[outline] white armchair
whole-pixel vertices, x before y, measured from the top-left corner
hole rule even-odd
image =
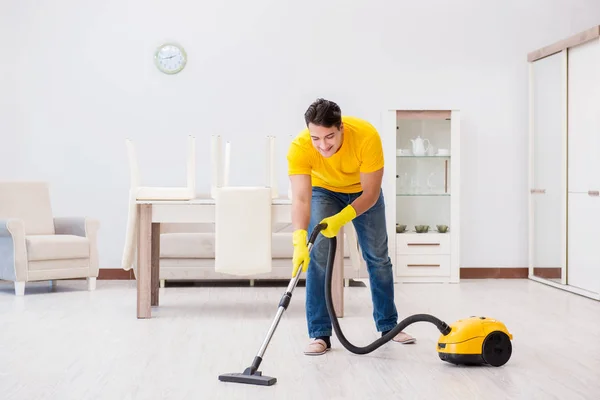
[[[99,271],[97,242],[98,220],[82,217],[54,217],[52,213],[48,184],[41,182],[0,182],[0,279],[14,282],[16,295],[24,295],[26,282],[80,278],[86,278],[88,282],[88,290],[94,290]]]

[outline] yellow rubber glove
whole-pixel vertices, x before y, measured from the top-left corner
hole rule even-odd
[[[353,220],[356,216],[356,211],[351,205],[347,205],[343,210],[336,214],[330,217],[324,218],[321,223],[327,223],[327,227],[320,232],[326,237],[331,238],[337,236],[339,229],[347,223]]]
[[[293,244],[294,248],[293,257],[293,269],[292,276],[295,276],[301,264],[302,266],[302,271],[306,273],[309,263],[310,259],[309,254],[307,243],[307,238],[308,234],[306,230],[300,229],[293,232]]]

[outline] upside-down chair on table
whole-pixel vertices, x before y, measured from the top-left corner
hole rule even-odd
[[[137,200],[188,200],[193,199],[196,195],[196,154],[195,137],[189,135],[187,143],[186,176],[186,186],[161,187],[143,186],[142,182],[136,150],[132,140],[126,139],[126,146],[129,163],[130,181],[130,185],[128,201],[128,213],[126,225],[126,233],[124,250],[122,260],[122,268],[126,270],[135,269],[137,256],[136,251],[136,242],[138,230]]]

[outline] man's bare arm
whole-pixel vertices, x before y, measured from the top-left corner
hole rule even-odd
[[[378,200],[381,190],[382,179],[384,170],[383,168],[376,171],[368,173],[361,173],[361,184],[363,192],[352,204],[352,206],[355,210],[357,216],[358,216],[370,209]]]
[[[291,175],[290,179],[292,190],[292,221],[293,229],[295,230],[299,229],[308,230],[308,227],[310,219],[310,207],[312,195],[312,183],[310,175]]]

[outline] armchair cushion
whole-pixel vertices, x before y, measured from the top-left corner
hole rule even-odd
[[[55,260],[64,259],[88,258],[90,255],[90,243],[88,239],[84,237],[72,235],[66,235],[59,234],[55,235],[30,235],[26,236],[27,255],[29,261]]]
[[[97,277],[99,270],[99,262],[97,238],[100,225],[99,221],[96,219],[88,217],[54,217],[54,224],[56,235],[68,235],[84,239],[84,237],[88,247],[89,266],[91,274]]]

